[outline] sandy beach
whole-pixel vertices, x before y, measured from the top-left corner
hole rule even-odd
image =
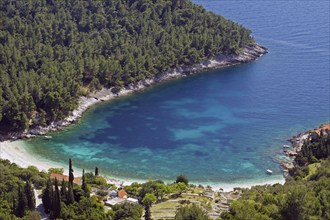
[[[21,167],[26,168],[29,166],[35,166],[41,171],[45,171],[47,172],[49,168],[53,168],[56,167],[60,168],[64,168],[65,171],[69,170],[61,164],[59,163],[51,162],[45,159],[36,157],[32,155],[29,153],[24,145],[24,141],[3,141],[5,142],[0,142],[0,155],[1,159],[7,159],[14,163],[15,163]]]
[[[225,183],[221,184],[211,183],[210,184],[204,183],[200,184],[204,186],[204,187],[208,185],[212,187],[213,190],[217,190],[221,189],[225,192],[229,192],[234,190],[234,188],[250,188],[254,186],[261,185],[265,185],[282,184],[282,186],[285,182],[285,179],[283,178],[278,179],[274,176],[275,177],[268,179],[270,180],[264,179],[263,179],[252,181],[246,181],[245,183],[243,179],[240,183]],[[198,183],[194,183],[192,184],[198,185]]]
[[[7,159],[21,167],[26,168],[29,166],[35,166],[41,171],[47,172],[49,168],[64,168],[64,174],[68,174],[68,169],[67,165],[62,164],[47,160],[47,159],[32,155],[27,149],[23,140],[19,140],[17,141],[8,141],[0,142],[0,159]],[[243,181],[239,183],[211,183],[205,182],[198,183],[192,181],[191,183],[196,185],[211,186],[213,190],[217,190],[221,189],[226,192],[233,191],[234,188],[249,188],[256,185],[273,184],[279,183],[284,185],[285,179],[283,178],[278,178],[277,176],[273,176],[268,179],[263,179],[252,181]],[[114,177],[104,176],[107,180],[108,183],[113,184],[117,186],[125,185],[129,185],[134,182],[144,183],[149,180],[138,180],[126,178],[120,178]],[[74,176],[82,176],[82,169],[74,166]],[[90,171],[85,170],[89,173]]]
[[[23,140],[19,140],[17,141],[8,141],[0,142],[0,159],[6,159],[20,166],[21,167],[26,168],[29,166],[33,166],[37,167],[41,171],[49,172],[48,171],[49,168],[64,168],[64,174],[68,175],[68,165],[63,164],[48,160],[44,158],[38,157],[31,154],[27,149]],[[113,184],[117,186],[124,185],[128,185],[137,181],[131,180],[121,180],[105,176],[104,176],[109,184]],[[82,169],[78,167],[73,166],[74,171],[74,175],[77,177],[82,176]],[[86,170],[86,172],[94,172],[92,171]],[[140,182],[145,182],[141,180]]]

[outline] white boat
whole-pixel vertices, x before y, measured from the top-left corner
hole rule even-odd
[[[272,174],[274,172],[272,170],[268,169],[265,171],[269,174]]]
[[[283,145],[283,148],[290,148],[292,146],[288,145]]]
[[[45,139],[51,139],[53,137],[51,136],[44,136]]]

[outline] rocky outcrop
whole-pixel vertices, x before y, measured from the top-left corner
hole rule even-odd
[[[290,159],[286,160],[282,160],[280,163],[283,170],[283,173],[285,177],[288,177],[289,175],[290,170],[294,168],[295,166],[294,158],[295,160],[295,158],[301,150],[302,147],[306,139],[307,140],[309,137],[309,132],[304,132],[292,137],[288,140],[291,144],[292,147],[288,148],[289,147],[285,147],[285,149],[283,149],[283,153],[287,155]]]
[[[36,135],[43,135],[49,132],[58,130],[69,125],[78,120],[87,109],[94,104],[130,94],[134,92],[142,90],[147,87],[169,80],[178,78],[212,69],[221,68],[242,63],[254,61],[267,52],[266,48],[257,44],[249,46],[246,46],[239,55],[220,55],[204,62],[191,65],[180,66],[169,70],[154,77],[137,82],[129,85],[118,92],[115,92],[113,88],[107,89],[103,88],[102,90],[92,93],[87,96],[80,97],[77,109],[72,112],[68,117],[63,120],[54,122],[47,126],[34,128],[21,133],[15,133],[14,138],[30,138]],[[7,138],[3,137],[5,139],[12,138],[14,135],[7,135]]]
[[[283,149],[284,154],[285,154],[290,157],[291,160],[285,160],[281,161],[281,165],[283,169],[284,175],[287,176],[289,175],[289,171],[295,167],[296,165],[294,161],[294,160],[301,150],[303,145],[304,144],[306,140],[315,138],[315,135],[330,135],[330,124],[326,124],[328,125],[321,126],[320,128],[300,133],[298,135],[294,136],[288,140],[291,143],[292,147],[290,148],[285,147],[285,149]]]

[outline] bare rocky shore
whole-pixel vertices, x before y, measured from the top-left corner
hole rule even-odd
[[[77,121],[89,107],[99,102],[111,100],[115,98],[127,95],[137,91],[140,91],[147,87],[169,80],[179,78],[212,69],[216,69],[234,65],[254,61],[264,54],[268,52],[266,48],[255,43],[254,45],[245,47],[239,55],[226,55],[228,56],[221,55],[201,63],[190,65],[177,67],[169,70],[156,76],[130,85],[117,92],[113,92],[113,88],[105,89],[92,93],[87,96],[80,97],[77,109],[72,112],[68,117],[63,120],[53,122],[47,126],[33,128],[23,132],[4,135],[0,135],[0,140],[27,138],[36,137],[34,136],[44,135],[49,132],[59,130]]]
[[[309,137],[309,132],[304,132],[297,135],[296,135],[289,139],[288,140],[291,144],[291,146],[287,145],[285,147],[282,152],[290,158],[289,160],[284,160],[280,161],[281,166],[283,169],[283,173],[285,177],[288,177],[289,175],[289,171],[295,167],[295,163],[294,160],[298,153],[299,152],[300,152],[303,145],[306,139],[307,140]]]

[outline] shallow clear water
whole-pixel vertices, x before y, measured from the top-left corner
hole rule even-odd
[[[91,170],[97,165],[102,174],[123,178],[136,179],[152,179],[174,180],[176,175],[185,174],[192,182],[207,183],[226,183],[255,182],[282,178],[280,167],[274,160],[289,137],[301,131],[315,127],[330,120],[329,81],[329,1],[210,1],[194,0],[206,8],[244,25],[253,30],[253,35],[257,42],[269,48],[269,53],[255,62],[219,70],[211,71],[160,85],[129,97],[98,105],[89,110],[78,124],[71,126],[63,131],[54,133],[52,140],[34,139],[27,142],[29,150],[33,153],[51,160],[66,163],[69,157],[73,158],[75,166]],[[274,175],[269,177],[265,172],[266,169],[273,169]]]

